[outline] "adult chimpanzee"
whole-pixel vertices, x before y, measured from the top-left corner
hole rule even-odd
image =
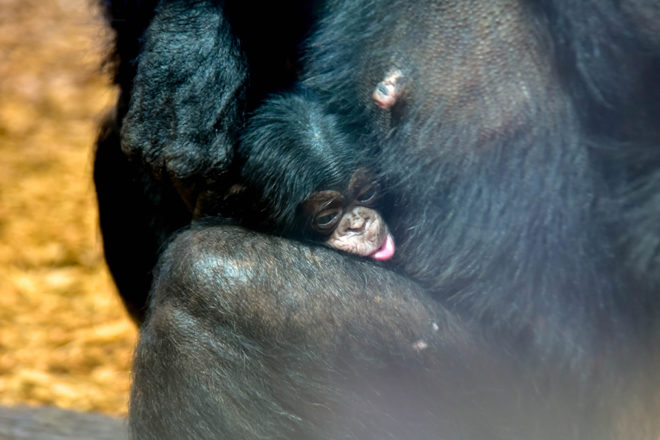
[[[322,242],[331,247],[351,253],[380,260],[388,260],[394,253],[394,242],[382,217],[377,210],[382,199],[374,173],[366,168],[374,162],[364,150],[360,151],[341,130],[336,117],[328,112],[310,93],[302,91],[269,99],[251,118],[238,150],[236,160],[240,165],[240,184],[233,187],[223,201],[224,209],[218,208],[225,215],[238,220],[241,225],[257,230],[264,230],[315,242]]]
[[[135,438],[241,438],[657,439],[660,434],[658,309],[660,285],[660,90],[655,84],[660,75],[660,9],[653,0],[429,1],[418,2],[362,0],[237,6],[234,2],[160,0],[152,14],[149,2],[110,5],[117,36],[121,93],[115,125],[110,122],[97,152],[96,177],[108,261],[127,302],[140,317],[152,266],[164,245],[154,276],[149,307],[136,352],[130,423]],[[194,216],[207,217],[237,179],[232,153],[247,116],[270,93],[284,90],[299,80],[318,95],[330,113],[339,115],[340,130],[375,155],[380,180],[392,202],[385,216],[397,240],[397,252],[387,269],[374,263],[205,218],[174,236]],[[307,51],[303,58],[299,46],[313,27]]]

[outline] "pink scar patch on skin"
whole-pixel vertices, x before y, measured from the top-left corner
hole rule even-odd
[[[402,92],[402,85],[400,80],[404,77],[402,73],[399,69],[395,69],[389,72],[388,72],[384,79],[377,86],[373,93],[372,97],[377,106],[383,109],[388,109],[395,105]]]
[[[389,259],[393,256],[395,252],[395,248],[394,243],[392,236],[388,233],[386,238],[383,244],[380,248],[370,255],[371,258],[381,261],[384,261]]]

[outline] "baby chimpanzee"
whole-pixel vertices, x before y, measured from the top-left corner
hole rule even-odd
[[[367,154],[356,147],[341,131],[334,116],[330,114],[307,92],[288,94],[271,99],[254,115],[238,150],[243,188],[239,200],[260,200],[240,213],[238,220],[248,226],[273,230],[287,236],[314,241],[320,241],[331,247],[347,252],[380,260],[387,260],[395,253],[393,240],[383,219],[376,208],[380,199],[379,186],[374,176],[364,165]]]

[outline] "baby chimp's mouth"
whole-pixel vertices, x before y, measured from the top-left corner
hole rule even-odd
[[[368,256],[377,260],[384,261],[389,259],[393,256],[395,252],[395,248],[393,238],[388,232],[384,241],[380,248],[375,251]]]

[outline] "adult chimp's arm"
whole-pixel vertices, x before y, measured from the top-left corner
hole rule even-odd
[[[165,243],[169,241],[173,233],[189,223],[200,192],[222,191],[235,136],[243,115],[241,97],[246,75],[242,55],[237,51],[235,38],[230,34],[226,16],[217,1],[149,0],[130,2],[119,0],[102,0],[109,23],[115,31],[115,46],[112,58],[120,93],[114,114],[104,126],[98,141],[94,171],[106,260],[128,310],[137,322],[142,322],[146,308],[147,295],[152,282],[152,270]]]
[[[216,1],[168,1],[159,1],[153,18],[145,32],[141,51],[136,61],[137,69],[133,81],[128,110],[122,124],[121,135],[122,149],[131,159],[141,161],[149,172],[174,186],[191,210],[195,207],[197,195],[209,186],[221,187],[232,158],[232,151],[244,113],[247,72],[246,62],[223,11]]]
[[[179,235],[163,255],[155,279],[149,316],[143,326],[135,358],[130,421],[134,439],[193,438],[279,439],[400,438],[419,439],[448,438],[493,439],[499,435],[514,438],[616,438],[616,433],[591,432],[609,424],[593,422],[608,412],[594,413],[569,377],[554,376],[552,387],[538,389],[536,376],[520,375],[530,367],[509,345],[496,342],[482,343],[482,337],[459,321],[415,284],[366,260],[354,258],[323,248],[315,248],[229,226],[213,226],[187,231]],[[581,420],[590,420],[585,432],[576,428]]]
[[[438,390],[439,383],[427,381],[430,370],[442,367],[453,371],[475,347],[464,341],[465,332],[414,284],[367,261],[349,257],[325,248],[311,248],[275,237],[264,236],[233,227],[221,226],[188,231],[180,235],[164,254],[155,279],[150,315],[142,328],[135,361],[130,420],[135,439],[191,438],[282,439],[300,438],[321,439],[357,435],[361,438],[386,438],[397,433],[400,438],[421,438],[431,435],[433,426],[446,414],[430,396],[429,389]],[[462,346],[465,354],[452,353],[451,346]],[[420,417],[425,423],[413,429]],[[455,406],[457,399],[443,399]],[[414,432],[424,436],[405,436]]]

